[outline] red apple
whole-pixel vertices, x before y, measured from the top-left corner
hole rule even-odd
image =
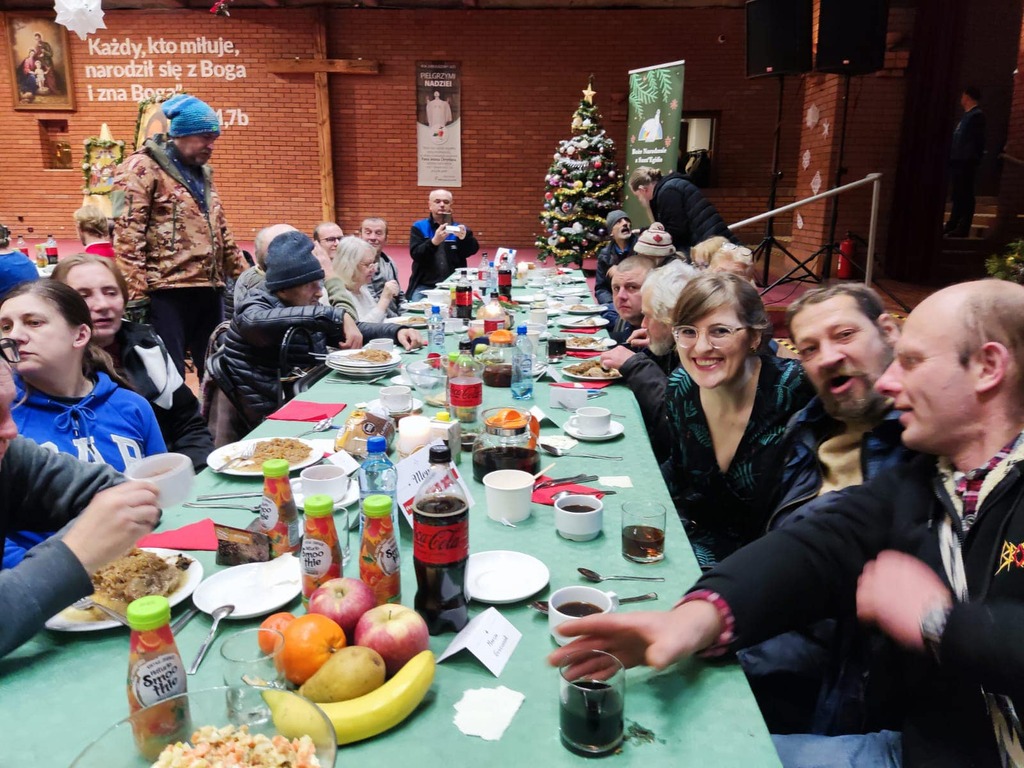
[[[311,594],[307,612],[321,614],[331,619],[341,626],[350,645],[360,617],[377,604],[376,596],[371,588],[359,579],[345,577],[332,579],[324,583]]]
[[[359,620],[355,629],[354,644],[371,648],[377,652],[384,660],[388,677],[393,676],[406,662],[429,646],[429,635],[426,622],[414,609],[398,604],[383,604],[367,611]]]

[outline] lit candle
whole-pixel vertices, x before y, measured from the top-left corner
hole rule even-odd
[[[400,456],[407,457],[430,441],[431,422],[428,417],[420,415],[411,415],[402,419],[398,425],[399,436],[398,441],[398,449]]]

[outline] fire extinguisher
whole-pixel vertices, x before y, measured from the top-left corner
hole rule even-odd
[[[847,232],[846,236],[839,244],[839,254],[837,262],[836,275],[839,279],[851,279],[853,276],[853,265],[852,260],[856,251],[856,242],[852,237],[851,233]]]

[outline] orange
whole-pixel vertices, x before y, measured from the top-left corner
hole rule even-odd
[[[346,647],[347,643],[344,631],[336,622],[320,614],[307,614],[296,618],[285,627],[284,634],[285,641],[281,656],[281,665],[287,679],[294,684],[300,685],[306,682],[330,657],[336,651]]]
[[[278,612],[270,616],[261,623],[260,629],[270,629],[279,631],[283,634],[286,627],[296,618],[293,614],[286,612]],[[268,654],[272,653],[274,649],[271,636],[267,638],[266,633],[260,633],[259,640],[259,647],[262,652]]]

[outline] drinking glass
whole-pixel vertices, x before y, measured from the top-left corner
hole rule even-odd
[[[649,501],[632,501],[622,504],[622,554],[625,559],[639,563],[651,563],[661,561],[664,557],[664,551],[666,520],[666,507],[660,503]]]
[[[284,687],[284,678],[280,665],[280,657],[284,644],[284,638],[282,632],[272,629],[258,628],[240,631],[226,638],[220,648],[223,665],[223,681],[228,688],[227,697],[227,709],[233,723],[237,725],[257,723],[269,716],[263,700],[260,687]]]
[[[602,651],[593,650],[574,653],[560,666],[560,734],[563,745],[572,752],[585,755],[602,755],[616,750],[623,741],[625,679],[625,668],[615,656]]]

